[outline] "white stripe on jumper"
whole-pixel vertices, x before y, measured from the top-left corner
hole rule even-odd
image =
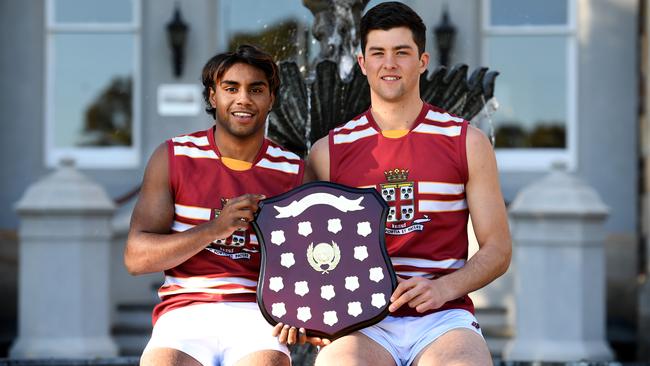
[[[464,194],[465,189],[463,184],[446,183],[438,182],[418,182],[418,194],[428,194],[451,195]]]
[[[194,293],[198,293],[217,294],[221,295],[230,294],[239,294],[254,293],[257,291],[254,289],[243,288],[227,289],[222,289],[218,288],[214,289],[210,288],[182,288],[174,290],[169,290],[161,289],[158,291],[159,297],[163,297],[177,294]]]
[[[350,130],[356,128],[356,127],[364,125],[368,123],[368,119],[365,115],[363,116],[357,120],[352,120],[341,126],[334,129],[334,132],[338,132],[344,129]]]
[[[174,146],[174,155],[180,155],[187,156],[193,158],[200,158],[219,159],[216,153],[212,150],[202,150],[198,148],[185,146]]]
[[[171,229],[174,231],[179,232],[183,232],[188,230],[194,227],[195,225],[188,224],[180,222],[175,220],[172,225]]]
[[[349,143],[353,142],[360,139],[378,134],[378,132],[374,128],[370,127],[360,131],[352,132],[348,134],[335,134],[333,138],[334,144]]]
[[[430,260],[417,258],[397,257],[391,257],[391,261],[393,266],[397,266],[401,265],[422,268],[427,268],[448,269],[452,268],[455,269],[462,268],[465,263],[465,259],[457,259],[453,258],[444,260]]]
[[[300,160],[299,156],[293,153],[276,147],[270,146],[268,146],[267,150],[267,154],[268,154],[273,157],[283,157],[292,160]]]
[[[448,201],[424,200],[419,200],[419,212],[438,212],[461,211],[467,209],[467,205],[466,200],[462,200]]]
[[[179,204],[175,204],[175,211],[176,215],[181,216],[187,218],[201,220],[210,220],[211,216],[211,209],[207,208],[188,206]]]
[[[396,275],[400,276],[401,277],[422,277],[430,279],[433,278],[433,274],[428,272],[416,272],[410,271],[412,272],[406,271],[396,271]]]
[[[442,113],[430,110],[429,110],[425,118],[432,121],[441,122],[454,122],[461,123],[464,121],[462,118],[453,116],[448,113]]]
[[[170,286],[174,285],[181,286],[187,289],[196,288],[202,289],[234,284],[249,287],[253,287],[257,286],[257,281],[250,280],[245,278],[235,277],[221,277],[217,278],[197,277],[189,277],[185,278],[169,276],[165,276],[165,281],[163,286]]]
[[[443,135],[451,137],[459,136],[461,132],[461,126],[450,126],[446,127],[436,126],[422,123],[412,130],[417,133],[432,134]]]
[[[197,146],[208,146],[209,142],[207,136],[197,137],[186,135],[184,136],[180,136],[172,138],[172,141],[176,143],[188,143],[188,142],[192,143]]]
[[[300,167],[298,164],[293,164],[286,162],[273,162],[268,160],[264,158],[257,163],[256,166],[281,171],[288,173],[294,174],[298,174]]]

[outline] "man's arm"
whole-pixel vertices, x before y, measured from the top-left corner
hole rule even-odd
[[[500,188],[494,152],[486,136],[480,131],[470,126],[467,132],[467,154],[469,177],[466,187],[466,197],[474,230],[479,246],[477,253],[460,269],[448,275],[432,280],[416,277],[401,281],[391,299],[390,311],[394,311],[406,303],[420,312],[438,308],[448,301],[458,298],[485,286],[503,274],[509,266],[511,255],[511,240],[508,226],[506,210]]]
[[[317,141],[313,144],[306,161],[304,180],[304,183],[316,180],[329,181],[330,177],[330,169],[329,146],[328,136],[325,136]]]
[[[142,187],[132,217],[124,255],[125,267],[133,275],[162,271],[179,265],[203,249],[214,240],[229,237],[235,230],[248,228],[248,222],[253,221],[253,214],[257,209],[257,204],[264,196],[256,195],[246,195],[229,200],[218,218],[181,233],[171,234],[171,227],[174,215],[174,202],[169,187],[168,154],[167,145],[163,143],[154,151],[145,171]]]

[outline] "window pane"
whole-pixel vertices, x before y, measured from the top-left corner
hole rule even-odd
[[[132,0],[55,0],[55,22],[60,23],[131,23],[133,20],[133,5]]]
[[[496,131],[496,146],[502,148],[566,148],[567,104],[566,36],[499,36],[488,38],[487,43],[489,50],[489,67],[500,72],[496,85],[495,96],[501,105],[493,117]]]
[[[490,0],[490,13],[491,15],[490,24],[500,26],[533,25],[567,25],[568,13],[568,0]]]
[[[57,34],[54,39],[54,73],[53,77],[54,87],[54,147],[108,146],[132,146],[132,87],[134,44],[133,34]]]
[[[231,50],[241,43],[252,43],[260,46],[273,55],[277,61],[288,60],[294,60],[300,65],[305,65],[317,55],[319,51],[318,43],[311,34],[311,26],[313,22],[313,14],[303,5],[302,1],[288,0],[261,1],[257,0],[239,0],[237,1],[219,1],[219,9],[220,45],[226,49]]]

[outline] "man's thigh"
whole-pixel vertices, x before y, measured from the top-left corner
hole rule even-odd
[[[329,345],[321,349],[316,359],[315,366],[321,366],[341,365],[350,366],[395,366],[395,361],[389,352],[380,345],[362,333],[356,332],[340,338],[336,340]]]
[[[183,352],[172,348],[154,348],[143,354],[140,360],[140,366],[203,366],[200,362]],[[290,357],[281,351],[267,350],[250,353],[236,362],[234,366],[290,366]]]
[[[221,365],[230,366],[235,365],[241,360],[253,355],[252,361],[263,360],[267,354],[273,361],[259,364],[273,365],[274,360],[279,359],[288,362],[289,354],[287,347],[280,344],[276,338],[271,335],[272,328],[262,316],[256,304],[252,303],[207,303],[209,304],[192,305],[173,310],[161,316],[154,327],[151,338],[143,354],[143,360],[164,357],[163,360],[173,357],[183,362],[183,355],[189,357],[203,365]],[[173,351],[165,351],[160,354],[159,349]],[[150,357],[149,352],[156,352]],[[174,350],[182,355],[175,354]]]
[[[168,365],[172,366],[201,366],[200,362],[183,352],[172,348],[154,348],[143,354],[140,360],[140,366],[164,366]]]
[[[251,353],[241,359],[235,363],[235,366],[290,366],[290,360],[289,356],[284,353],[280,351],[270,350],[264,350]]]
[[[413,363],[414,366],[435,366],[439,365],[450,366],[464,366],[475,365],[479,366],[492,365],[492,360],[486,343],[482,336],[470,329],[458,328],[446,332],[422,350]]]

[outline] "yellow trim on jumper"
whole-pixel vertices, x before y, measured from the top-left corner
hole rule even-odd
[[[409,130],[382,130],[382,135],[387,138],[400,138],[408,134]]]
[[[227,168],[237,171],[244,171],[252,168],[252,163],[245,161],[230,158],[224,157],[222,157],[222,161]]]

